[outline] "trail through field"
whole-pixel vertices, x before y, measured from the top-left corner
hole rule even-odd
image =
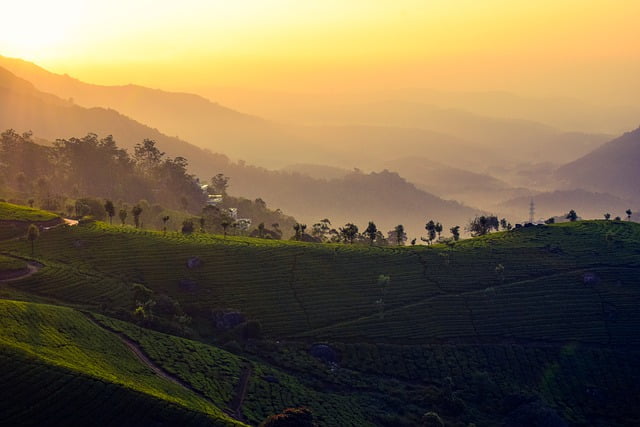
[[[235,395],[229,406],[233,412],[233,417],[240,421],[247,422],[242,412],[242,405],[245,398],[248,386],[249,380],[253,372],[251,364],[247,364],[244,369],[240,378]]]
[[[117,336],[137,358],[141,362],[150,369],[159,377],[167,380],[202,397],[215,407],[219,407],[203,394],[189,385],[189,384],[174,376],[152,361],[138,344],[119,332],[114,330],[103,324],[95,320],[88,314],[87,319],[97,326]],[[240,403],[240,407],[236,407],[231,403],[228,408],[219,408],[229,415],[239,421],[245,422],[244,418],[240,411],[241,407],[242,401],[246,392],[246,385],[248,382],[248,378],[251,374],[251,369],[246,378],[242,377],[241,382],[244,380],[244,386],[242,389],[242,395]],[[234,398],[233,403],[237,399]]]
[[[42,264],[35,262],[30,261],[27,266],[25,270],[17,271],[16,275],[12,275],[9,277],[4,277],[4,279],[0,273],[0,283],[4,283],[21,280],[29,277],[37,273],[43,266]],[[3,255],[5,256],[17,259],[23,259],[16,257],[10,255]]]

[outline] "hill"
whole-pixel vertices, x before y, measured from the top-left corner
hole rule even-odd
[[[160,400],[164,401],[170,416],[187,420],[194,418],[203,424],[206,418],[210,424],[230,425],[234,422],[220,410],[196,394],[165,379],[160,378],[140,362],[117,336],[98,327],[80,313],[67,308],[3,300],[0,303],[0,321],[2,328],[0,339],[0,353],[6,358],[13,356],[27,364],[19,369],[23,372],[30,369],[45,377],[54,377],[54,383],[61,382],[64,390],[69,388],[69,382],[73,382],[97,393],[101,389],[95,385],[102,383],[110,384],[105,388],[123,396],[129,394],[143,405],[147,411]],[[32,382],[17,384],[8,377],[7,365],[3,365],[2,372],[9,383],[18,387],[33,404],[40,405],[37,399],[26,394],[38,386]],[[3,400],[3,405],[7,411],[2,412],[15,420],[20,420],[20,407],[24,407],[26,402],[11,407]],[[65,413],[60,399],[55,399],[55,410],[47,409],[49,413],[59,411],[69,417],[69,412]],[[123,402],[128,411],[138,417],[146,411],[137,412],[135,407],[128,406],[128,402]],[[111,414],[107,412],[102,415],[112,419],[124,418],[126,414]],[[56,372],[68,371],[68,377],[57,378]],[[45,399],[45,390],[38,390],[37,395],[41,399]],[[145,413],[151,422],[155,417],[150,413]],[[72,422],[77,422],[77,418],[71,416]],[[39,377],[32,377],[31,381],[37,381]],[[85,417],[90,414],[82,412]],[[15,397],[8,402],[14,402]]]
[[[103,136],[111,134],[118,145],[132,152],[134,146],[146,138],[155,140],[159,149],[171,156],[182,157],[188,160],[188,170],[206,181],[217,173],[223,173],[232,178],[230,191],[233,195],[262,199],[274,208],[279,208],[296,217],[301,221],[311,224],[319,220],[316,216],[329,217],[338,224],[349,222],[364,224],[371,220],[379,221],[385,232],[401,222],[416,235],[423,229],[425,220],[424,215],[433,215],[463,224],[476,212],[455,202],[445,201],[425,192],[417,190],[413,185],[389,174],[357,175],[330,182],[308,178],[300,175],[276,172],[248,165],[244,162],[233,163],[224,155],[210,153],[178,139],[168,137],[157,131],[128,118],[115,111],[98,108],[87,109],[74,105],[65,104],[57,98],[50,102],[42,99],[43,94],[33,88],[26,82],[7,73],[0,82],[0,128],[14,128],[20,131],[31,130],[39,137],[51,140],[63,137],[77,137],[92,132]],[[408,205],[417,207],[410,218],[405,215]],[[15,93],[11,88],[17,86],[24,88]],[[370,212],[376,211],[376,218],[371,218]]]
[[[277,149],[280,142],[290,138],[273,124],[257,117],[241,113],[194,94],[170,92],[135,85],[117,86],[105,86],[86,83],[69,76],[52,73],[32,63],[15,58],[0,57],[0,67],[4,67],[16,75],[32,83],[39,90],[56,96],[72,104],[88,108],[98,107],[109,110],[115,110],[142,123],[158,129],[165,135],[178,135],[202,148],[218,152],[225,152],[235,157],[256,161],[253,152],[257,147],[269,145]],[[262,156],[268,155],[268,150],[259,150]]]
[[[0,311],[5,337],[13,348],[30,349],[37,345],[45,362],[64,368],[64,356],[52,344],[62,334],[70,349],[111,347],[95,363],[102,370],[126,368],[130,355],[117,362],[111,358],[123,347],[105,332],[120,333],[138,345],[159,368],[178,378],[210,401],[228,403],[239,372],[250,372],[242,411],[252,424],[290,405],[309,405],[323,425],[416,425],[424,411],[435,410],[451,425],[516,425],[553,420],[559,424],[586,425],[595,422],[617,425],[631,425],[640,418],[633,401],[640,376],[638,293],[640,225],[624,221],[582,221],[501,232],[448,245],[385,248],[343,244],[313,244],[210,235],[149,232],[97,223],[49,230],[37,241],[35,256],[44,266],[33,276],[3,285],[3,293],[70,305],[94,312],[89,318],[103,326],[103,333],[87,331],[96,325],[74,310],[27,304],[24,310],[35,312],[33,324],[55,338],[35,340],[22,332],[27,314]],[[3,241],[4,251],[25,257],[31,252],[27,241]],[[192,340],[149,331],[131,323],[184,335]],[[213,342],[225,345],[241,358],[207,344]],[[223,326],[233,318],[240,319],[230,328]]]
[[[617,216],[625,218],[625,210],[636,206],[627,200],[605,193],[597,193],[579,189],[577,190],[562,190],[538,193],[534,195],[511,198],[500,205],[500,211],[507,213],[516,220],[521,222],[528,218],[530,201],[534,200],[537,219],[546,219],[553,216],[565,216],[572,208],[583,218],[602,218],[605,213],[610,213],[613,219]]]
[[[575,188],[582,188],[614,194],[631,200],[636,203],[640,203],[640,191],[636,183],[637,174],[640,169],[640,127],[612,140],[584,156],[559,168],[556,173],[558,178],[565,181],[565,185]]]

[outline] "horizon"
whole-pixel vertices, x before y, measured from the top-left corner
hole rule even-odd
[[[190,1],[178,5],[166,2],[108,3],[67,1],[53,5],[40,1],[36,15],[32,5],[12,4],[6,14],[14,18],[0,30],[0,54],[33,62],[54,73],[67,74],[87,83],[110,85],[136,84],[171,91],[194,92],[216,101],[215,92],[222,89],[295,94],[366,94],[405,88],[424,88],[448,92],[506,92],[539,99],[569,98],[605,106],[631,104],[640,89],[640,59],[633,41],[640,39],[634,17],[640,15],[640,4],[569,1],[559,5],[549,1],[532,5],[510,4],[497,0],[480,5],[469,1],[423,3],[409,0],[386,5],[364,3],[314,2],[300,4],[292,1],[221,3]],[[103,30],[117,24],[116,31]]]

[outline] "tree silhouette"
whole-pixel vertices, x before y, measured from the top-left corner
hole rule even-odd
[[[378,233],[377,227],[374,222],[370,221],[369,221],[368,225],[364,232],[364,234],[368,236],[368,237],[372,246],[374,242],[376,237],[377,231]]]
[[[611,215],[610,213],[605,213],[604,216],[605,220],[609,221],[608,220],[610,219]]]
[[[27,234],[27,238],[31,243],[31,254],[33,257],[34,253],[34,244],[36,239],[38,239],[39,235],[40,234],[39,229],[36,225],[32,224],[30,224],[28,228]]]
[[[456,226],[458,225],[455,226],[450,228],[450,231],[452,235],[454,241],[458,241],[460,237],[460,226]]]
[[[427,239],[421,239],[426,242],[430,245],[435,238],[436,236],[436,226],[435,221],[431,220],[426,223],[425,228],[427,232],[428,236]]]
[[[143,210],[139,205],[135,205],[132,209],[132,214],[134,218],[134,223],[136,228],[139,228],[140,224],[140,215],[142,214]]]
[[[166,225],[170,218],[168,215],[166,215],[162,217],[163,225],[163,233],[165,233],[166,235],[167,227]]]
[[[339,231],[341,235],[342,235],[345,242],[349,241],[352,245],[354,240],[358,234],[358,228],[355,224],[351,223],[347,223],[344,227],[340,227]]]
[[[128,215],[126,208],[121,208],[119,212],[119,219],[120,219],[123,226],[125,225],[125,222]]]
[[[443,231],[443,227],[441,223],[437,222],[435,225],[435,232],[437,233],[438,237],[438,239],[440,239],[442,231]]]
[[[109,218],[110,224],[112,224],[112,219],[114,215],[115,217],[115,207],[112,201],[110,200],[106,200],[104,206],[104,208]]]
[[[575,210],[571,209],[569,212],[566,216],[566,220],[567,219],[572,222],[574,222],[576,221],[578,216]]]
[[[631,209],[627,209],[625,212],[627,215],[627,220],[630,221],[631,219],[632,213]]]
[[[395,240],[396,244],[399,246],[404,245],[407,239],[407,237],[406,233],[402,224],[398,224],[392,231],[388,233],[389,240]]]

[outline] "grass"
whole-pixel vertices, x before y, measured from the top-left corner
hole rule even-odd
[[[232,423],[219,409],[197,395],[156,375],[139,361],[117,336],[97,326],[79,312],[69,308],[5,300],[0,302],[0,345],[36,358],[45,363],[102,381],[114,384],[193,411],[208,415],[213,419],[218,419],[223,423]]]
[[[56,424],[61,425],[105,426],[156,426],[173,425],[210,426],[215,423],[208,415],[188,409],[125,387],[71,370],[50,364],[37,357],[12,347],[2,346],[0,350],[0,382],[4,385],[0,390],[0,424],[5,425],[36,426]]]
[[[96,314],[94,319],[136,341],[156,364],[190,385],[197,393],[174,390],[157,377],[146,377],[115,335],[96,326],[75,310],[15,302],[0,304],[0,340],[5,348],[38,360],[50,367],[85,376],[190,412],[215,417],[232,402],[240,376],[249,366],[252,372],[242,412],[254,424],[288,406],[310,406],[322,425],[416,425],[425,411],[436,410],[450,426],[499,425],[524,402],[540,401],[574,425],[635,425],[640,419],[636,404],[640,379],[640,224],[620,221],[582,221],[496,233],[447,246],[386,248],[330,244],[311,244],[197,234],[162,233],[96,223],[46,231],[37,242],[38,259],[46,266],[33,277],[3,286],[1,295],[37,298],[109,313],[130,314],[134,307],[134,283],[152,289],[152,299],[162,294],[172,297],[193,320],[197,341],[149,331],[131,324]],[[261,323],[266,340],[239,342],[241,357],[208,344],[227,334],[216,329],[211,310],[234,309]],[[327,342],[340,354],[338,368],[322,363],[307,354],[311,342]],[[7,253],[26,256],[31,252],[26,240],[2,242]],[[380,274],[391,276],[388,291],[383,295],[376,282]],[[187,260],[199,257],[202,265],[189,269]],[[375,302],[383,297],[385,308]]]
[[[27,264],[25,261],[11,257],[4,256],[0,254],[0,273],[5,272],[10,272],[22,270],[26,268]]]
[[[36,222],[43,222],[53,220],[60,217],[53,213],[24,206],[4,202],[0,202],[0,220],[7,221]]]
[[[205,336],[212,333],[211,309],[240,309],[251,319],[260,321],[264,332],[271,337],[325,338],[368,341],[409,341],[415,343],[463,338],[493,341],[498,339],[573,340],[598,343],[637,341],[632,332],[640,323],[640,315],[632,309],[640,295],[637,285],[640,274],[640,224],[611,221],[586,221],[515,230],[460,242],[454,246],[384,248],[344,245],[321,245],[205,235],[185,236],[175,233],[166,234],[111,226],[101,223],[47,232],[38,242],[38,250],[50,268],[17,286],[39,295],[124,310],[132,310],[131,284],[140,282],[158,294],[166,294],[177,300],[194,321],[195,328]],[[385,297],[384,319],[380,318],[378,275],[389,275],[392,279]],[[28,241],[10,242],[9,247],[17,253],[29,253]],[[599,283],[587,286],[582,283],[584,273],[598,274]],[[203,261],[200,267],[189,269],[186,261],[195,255]],[[502,263],[505,273],[498,275],[494,267]]]
[[[184,381],[221,407],[229,406],[235,395],[235,389],[244,369],[250,366],[252,374],[249,380],[249,389],[243,405],[243,412],[251,424],[257,424],[271,414],[279,412],[286,408],[305,405],[311,408],[320,425],[333,426],[364,426],[372,424],[355,405],[355,398],[348,395],[318,391],[304,385],[296,378],[266,364],[244,359],[219,348],[190,340],[143,329],[131,324],[95,314],[96,321],[112,329],[122,333],[139,344],[152,360],[169,372]],[[276,378],[278,382],[266,380],[267,378]]]

